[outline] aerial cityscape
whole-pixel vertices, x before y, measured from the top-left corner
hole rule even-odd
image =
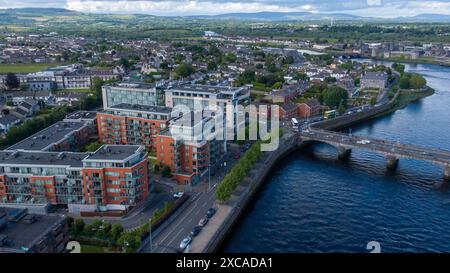
[[[220,265],[207,260],[187,260],[190,253],[228,255],[257,253],[449,253],[450,155],[450,3],[446,1],[365,0],[337,1],[227,1],[202,0],[194,1],[104,1],[100,0],[0,1],[0,253],[177,253],[185,257],[175,266],[210,269]],[[232,260],[230,267],[272,268],[272,259],[265,256],[251,260]]]

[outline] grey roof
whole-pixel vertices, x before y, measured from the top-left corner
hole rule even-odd
[[[87,125],[83,122],[67,121],[60,121],[56,123],[23,140],[14,145],[7,148],[7,150],[17,150],[17,149],[34,151],[47,150],[50,145],[55,144],[63,140],[66,136],[71,134],[81,129]]]
[[[158,106],[140,105],[136,104],[120,103],[122,104],[115,105],[109,108],[121,110],[130,110],[148,112],[153,113],[166,114],[170,114],[172,110],[172,108],[162,106]]]
[[[366,72],[363,76],[363,78],[361,79],[368,80],[387,80],[387,74],[384,72]]]
[[[92,153],[85,158],[85,160],[117,160],[119,161],[124,160],[129,157],[138,152],[138,151],[143,149],[143,146],[137,145],[103,145],[103,146],[93,153]]]
[[[89,155],[86,153],[59,152],[50,152],[28,151],[0,151],[0,165],[9,164],[20,166],[23,165],[27,166],[32,165],[37,165],[41,166],[52,165],[73,167],[78,168],[82,168],[82,159]]]
[[[5,126],[12,123],[19,121],[21,121],[21,119],[11,114],[10,114],[8,115],[7,115],[0,117],[0,124],[4,125]]]
[[[190,91],[195,92],[212,93],[219,94],[217,93],[228,92],[236,92],[242,90],[242,87],[236,88],[237,87],[221,86],[204,85],[192,84],[180,84],[182,85],[177,85],[172,87],[171,90]]]
[[[17,222],[8,221],[6,227],[0,231],[0,235],[7,236],[8,241],[12,244],[5,247],[0,247],[0,252],[9,252],[13,251],[22,252],[27,252],[21,247],[30,248],[35,245],[55,227],[64,221],[65,217],[57,215],[34,215],[33,215],[37,221],[32,224],[25,223],[23,218]],[[0,207],[1,210],[6,212],[8,216],[16,213],[21,209],[3,208]],[[29,216],[32,214],[28,214]]]
[[[66,121],[71,120],[92,120],[96,119],[97,115],[97,112],[95,111],[77,111],[66,116]]]
[[[105,86],[114,87],[124,88],[143,89],[151,89],[156,87],[156,83],[152,83],[134,82],[117,82],[119,83],[114,83],[105,85]]]
[[[21,108],[16,108],[15,112],[16,112],[22,116],[24,116],[24,117],[29,114],[29,112]]]

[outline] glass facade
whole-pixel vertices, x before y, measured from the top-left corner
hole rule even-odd
[[[108,88],[106,93],[107,103],[109,107],[123,103],[134,104],[153,106],[157,105],[156,92],[151,90],[146,90],[138,91],[127,89],[121,89],[116,87],[114,88]]]

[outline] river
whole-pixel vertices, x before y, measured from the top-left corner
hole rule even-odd
[[[285,159],[276,169],[223,245],[223,252],[367,252],[367,242],[374,241],[380,243],[382,252],[450,252],[450,183],[443,180],[443,167],[420,161],[405,159],[400,159],[398,169],[394,171],[387,171],[385,158],[378,154],[354,149],[350,158],[345,161],[337,160],[335,148],[324,144],[317,144],[307,149],[301,150]],[[450,68],[436,65],[422,65],[406,64],[406,71],[419,73],[426,77],[429,86],[436,90],[435,94],[387,116],[373,120],[352,128],[353,134],[396,140],[401,142],[435,147],[450,150]]]

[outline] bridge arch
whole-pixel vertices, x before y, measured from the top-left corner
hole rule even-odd
[[[352,149],[341,145],[338,145],[332,142],[322,140],[310,139],[302,139],[301,141],[301,145],[304,146],[308,146],[316,144],[325,144],[336,149],[338,158],[340,159],[344,159],[348,158],[351,154]]]

